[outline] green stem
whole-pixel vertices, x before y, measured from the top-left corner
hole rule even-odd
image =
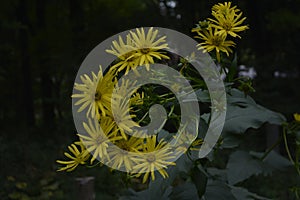
[[[92,165],[86,165],[87,168],[91,168],[95,167],[101,163],[102,162],[97,162],[96,164]]]
[[[141,120],[138,121],[138,123],[141,123],[145,118],[148,114],[150,112],[146,112],[144,116],[143,116]]]
[[[293,165],[295,165],[295,163],[291,155],[288,145],[286,134],[286,129],[284,129],[283,132],[283,136],[285,147],[287,153],[289,158]]]
[[[262,162],[274,148],[280,144],[281,138],[277,138],[279,139],[267,150],[261,158]]]

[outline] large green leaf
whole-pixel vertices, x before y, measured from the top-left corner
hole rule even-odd
[[[292,166],[292,163],[286,158],[282,156],[274,151],[271,151],[268,155],[268,156],[264,158],[262,165],[263,171],[264,174],[268,174],[273,172],[275,170],[285,170],[287,167]],[[251,154],[254,158],[258,158],[259,159],[263,157],[264,153],[260,152],[250,152],[250,156]]]
[[[228,91],[227,98],[227,105],[226,118],[223,130],[223,136],[229,133],[238,134],[245,133],[247,129],[252,128],[258,128],[267,122],[271,124],[276,124],[281,125],[286,119],[282,114],[274,112],[262,106],[257,104],[250,96],[247,96],[242,92],[236,89],[232,89]],[[208,102],[208,91],[196,91],[197,97],[199,101]],[[208,123],[210,118],[210,114],[204,114],[200,117]]]
[[[252,128],[259,128],[263,124],[267,122],[273,124],[277,124],[279,125],[286,120],[284,116],[278,113],[274,112],[255,103],[255,101],[249,96],[245,97],[245,96],[240,90],[232,89],[227,97],[227,108],[226,119],[225,124],[223,129],[223,133],[238,133],[236,134],[244,133],[247,129]]]
[[[233,153],[232,153],[227,164],[227,171],[228,181],[230,185],[233,185],[242,181],[246,179],[255,174],[258,174],[262,172],[262,167],[259,161],[253,158],[249,153],[242,151],[237,151]]]
[[[232,153],[227,164],[227,175],[229,184],[234,185],[240,182],[245,180],[251,176],[261,174],[261,173],[268,174],[272,173],[275,170],[283,170],[287,167],[292,165],[287,159],[273,151],[271,151],[268,155],[263,161],[261,159],[264,153],[252,152],[250,153],[242,151],[237,151]]]
[[[254,199],[261,200],[268,200],[264,197],[262,197],[254,193],[249,192],[247,189],[226,184],[227,180],[227,170],[223,169],[211,168],[207,168],[207,172],[212,176],[210,176],[212,180],[210,180],[210,183],[213,179],[214,181],[218,180],[220,185],[222,182],[223,184],[224,185],[220,187],[225,188],[227,194],[228,192],[228,187],[232,188],[230,190],[230,191],[235,198],[235,199],[240,200],[240,199],[245,200],[256,200]],[[206,186],[209,187],[211,186]]]

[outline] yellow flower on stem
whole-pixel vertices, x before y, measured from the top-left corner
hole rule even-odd
[[[295,112],[294,117],[295,121],[300,122],[300,114],[296,113]]]
[[[111,164],[112,162],[112,168],[116,169],[120,169],[123,164],[125,165],[125,170],[128,172],[130,172],[135,164],[135,163],[132,158],[134,157],[129,153],[136,151],[141,150],[141,148],[143,143],[143,139],[134,137],[131,137],[127,140],[123,139],[115,142],[116,147],[114,146],[109,153],[111,159],[110,160]]]
[[[83,121],[83,126],[87,133],[88,134],[82,135],[84,134],[79,134],[77,135],[81,138],[82,142],[86,147],[87,151],[91,153],[93,156],[91,160],[91,164],[97,158],[101,160],[105,159],[109,159],[107,152],[108,145],[109,141],[115,141],[123,138],[121,137],[116,135],[114,131],[114,126],[110,118],[106,117],[102,117],[100,120],[100,125],[96,118],[92,118],[94,119],[92,121],[89,117],[88,124],[84,122]]]
[[[139,62],[135,55],[136,54],[136,50],[133,46],[132,40],[129,34],[126,38],[126,42],[125,44],[121,36],[119,36],[119,42],[115,41],[112,42],[113,44],[109,50],[106,50],[106,52],[114,55],[118,57],[118,62],[110,68],[113,69],[118,69],[119,72],[125,69],[126,69],[125,74],[127,74],[128,73],[130,69],[134,69],[138,66]]]
[[[151,136],[153,137],[148,137],[145,144],[143,144],[143,150],[139,152],[138,156],[132,159],[137,163],[133,168],[133,173],[137,173],[136,177],[140,177],[143,173],[144,174],[142,183],[143,182],[144,184],[148,179],[149,175],[151,175],[152,180],[155,180],[155,175],[154,173],[157,169],[164,179],[165,178],[169,176],[165,170],[169,165],[175,165],[175,163],[170,161],[170,160],[174,158],[174,155],[172,155],[172,152],[167,143],[162,141],[162,139],[157,145],[156,136]]]
[[[212,23],[210,25],[218,30],[216,34],[224,35],[226,38],[227,34],[228,34],[232,36],[233,37],[237,37],[241,38],[237,33],[245,30],[248,29],[248,25],[240,25],[246,20],[246,16],[242,18],[242,13],[241,11],[238,15],[237,11],[239,10],[234,8],[236,7],[231,8],[229,4],[222,6],[221,7],[222,3],[218,8],[216,7],[213,9],[212,14],[215,18],[216,19],[209,19]]]
[[[108,115],[112,120],[112,123],[117,131],[121,134],[121,135],[126,141],[127,137],[126,132],[131,133],[132,132],[134,128],[140,127],[138,123],[132,120],[137,115],[130,113],[132,107],[130,107],[130,99],[122,97],[116,97],[112,99],[112,106],[114,109],[109,112]]]
[[[160,59],[169,59],[169,57],[163,54],[166,53],[159,50],[167,49],[169,44],[165,43],[166,36],[161,37],[157,38],[158,34],[158,30],[153,30],[153,27],[151,27],[146,34],[143,28],[137,29],[135,31],[131,31],[126,37],[126,44],[123,40],[121,36],[119,36],[119,41],[113,41],[113,46],[110,47],[112,48],[105,51],[118,57],[117,63],[111,67],[113,69],[117,68],[119,72],[126,69],[125,74],[127,74],[131,69],[134,70],[139,66],[145,65],[148,71],[150,64],[154,64],[154,58]]]
[[[230,47],[234,47],[235,45],[234,41],[226,40],[226,36],[222,35],[216,34],[216,30],[211,27],[207,27],[209,28],[206,31],[200,32],[197,34],[200,35],[195,37],[198,38],[199,38],[205,41],[197,45],[199,50],[204,50],[204,52],[210,52],[214,50],[216,50],[216,56],[218,61],[220,62],[220,52],[225,52],[228,57],[230,52],[231,54],[232,52],[232,51]]]
[[[241,10],[237,9],[237,6],[235,6],[231,7],[231,2],[224,2],[224,4],[220,3],[217,4],[212,7],[212,11],[222,13],[220,14],[226,15],[231,12],[238,12]]]
[[[148,71],[150,65],[148,64],[152,64],[154,63],[154,59],[152,58],[156,58],[160,60],[164,58],[165,59],[169,59],[169,57],[163,54],[165,53],[159,50],[168,49],[168,44],[164,42],[166,42],[166,36],[163,36],[159,38],[157,38],[158,34],[158,30],[153,31],[153,27],[151,27],[146,34],[143,28],[137,29],[136,28],[136,32],[130,31],[130,34],[133,40],[134,47],[135,47],[137,51],[135,55],[138,59],[139,62],[138,62],[140,66],[145,65]]]
[[[66,166],[59,169],[56,171],[62,171],[66,170],[68,172],[72,171],[80,164],[84,165],[89,158],[90,156],[89,152],[87,151],[81,141],[78,141],[68,147],[69,151],[74,155],[72,155],[66,152],[63,154],[70,159],[72,160],[68,161],[64,161],[58,160],[56,162],[60,164],[66,165]],[[80,146],[80,149],[77,148],[77,146]]]
[[[107,74],[103,76],[102,69],[100,65],[97,75],[93,72],[91,78],[86,74],[80,76],[82,83],[75,83],[74,89],[81,93],[76,93],[72,95],[72,98],[80,98],[74,105],[81,105],[77,112],[81,112],[85,109],[88,108],[86,115],[87,117],[91,114],[91,117],[95,117],[100,118],[100,112],[104,116],[110,107],[111,99],[111,95],[114,88],[116,81],[114,77],[114,71],[111,70],[107,72]]]
[[[133,113],[133,109],[132,104],[135,105],[142,105],[143,103],[142,99],[143,95],[142,96],[138,95],[139,94],[134,95],[137,89],[136,90],[135,85],[136,81],[126,80],[123,79],[120,84],[116,84],[114,93],[112,94],[111,105],[111,109],[109,113],[108,111],[108,115],[112,120],[114,122],[112,122],[115,127],[115,128],[126,141],[127,137],[126,133],[130,133],[132,132],[134,128],[140,127],[138,123],[132,120],[132,119],[137,116]]]

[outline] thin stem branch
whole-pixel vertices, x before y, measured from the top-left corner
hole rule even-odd
[[[292,157],[289,149],[286,135],[286,131],[284,127],[283,134],[283,136],[285,147],[287,153],[289,158],[293,165],[295,165],[295,163]]]
[[[267,150],[261,158],[261,160],[264,160],[274,148],[280,144],[281,138],[277,138],[279,139]]]

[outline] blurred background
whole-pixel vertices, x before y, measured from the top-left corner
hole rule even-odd
[[[0,2],[0,88],[1,93],[0,104],[0,177],[0,199],[7,199],[8,195],[12,198],[17,195],[30,196],[37,199],[68,199],[73,197],[73,177],[90,175],[97,176],[96,183],[97,197],[101,199],[113,199],[123,186],[118,176],[108,178],[107,169],[103,168],[90,169],[80,168],[74,173],[56,173],[57,166],[54,160],[61,159],[67,145],[76,140],[76,132],[71,111],[71,94],[76,74],[82,61],[91,50],[105,39],[122,31],[143,26],[152,26],[170,28],[181,32],[193,37],[190,31],[199,20],[203,20],[210,16],[211,8],[214,4],[223,1],[175,0],[68,0],[13,0]],[[252,1],[233,1],[243,12],[251,29],[242,34],[242,39],[238,43],[236,50],[241,73],[250,74],[254,79],[254,87],[257,93],[251,94],[258,103],[275,111],[283,113],[288,119],[292,119],[292,114],[296,112],[300,113],[300,49],[300,0],[270,0]]]

